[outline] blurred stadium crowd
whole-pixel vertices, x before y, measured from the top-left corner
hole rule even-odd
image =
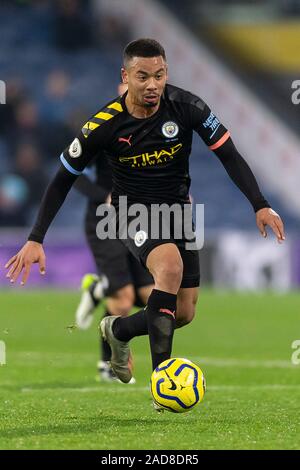
[[[72,140],[86,119],[115,96],[120,75],[122,49],[129,41],[146,32],[152,1],[139,0],[0,0],[0,80],[6,83],[6,104],[0,106],[0,216],[2,259],[6,260],[26,236],[33,221],[43,193],[58,165],[60,153]],[[296,0],[185,0],[162,0],[153,2],[153,11],[165,11],[178,19],[192,33],[190,47],[197,46],[198,41],[209,49],[218,63],[223,64],[263,103],[286,125],[299,134],[299,107],[293,105],[291,99],[291,83],[300,70],[299,41],[299,26],[300,2]],[[190,165],[193,183],[191,190],[195,203],[205,202],[205,229],[208,234],[202,253],[203,281],[221,285],[255,289],[270,286],[283,289],[300,284],[300,243],[291,245],[292,234],[299,232],[300,220],[274,186],[264,184],[261,172],[255,172],[266,197],[284,219],[289,239],[280,252],[270,236],[269,245],[263,245],[256,231],[254,214],[248,202],[231,182],[223,168],[199,138],[195,138]],[[91,270],[93,265],[84,242],[82,224],[86,202],[82,195],[73,188],[54,222],[47,248],[50,252],[47,279],[48,285],[77,287],[82,274]],[[199,83],[199,75],[191,70],[182,59],[189,56],[190,51],[181,49],[182,38],[176,28],[167,24],[162,14],[159,27],[154,13],[152,36],[161,39],[168,57],[172,57],[171,82],[183,87],[188,77],[190,90]],[[165,45],[166,29],[176,34]],[[222,115],[222,105],[216,100],[214,112]],[[183,69],[184,81],[180,84],[176,81]],[[213,73],[223,87],[223,77]],[[239,135],[239,122],[232,131]],[[37,273],[34,283],[41,282]],[[208,65],[197,60],[197,66]],[[177,60],[178,49],[182,60]],[[247,144],[244,155],[247,160]],[[206,86],[211,89],[211,82]]]
[[[123,24],[118,24],[115,18],[101,17],[93,18],[89,0],[21,1],[1,1],[0,12],[0,36],[1,40],[0,63],[0,79],[6,82],[6,105],[0,107],[0,150],[1,158],[0,181],[0,226],[25,226],[29,225],[52,172],[57,165],[59,155],[73,138],[81,124],[95,108],[95,96],[99,96],[99,105],[115,93],[118,77],[118,68],[114,67],[111,58],[106,56],[107,43],[110,51],[115,48],[119,52],[129,40],[129,35]]]
[[[129,24],[122,20],[122,15],[108,15],[106,10],[95,13],[92,0],[2,0],[0,7],[0,79],[5,81],[7,89],[6,105],[0,107],[0,226],[31,226],[40,199],[48,182],[57,166],[60,153],[72,140],[83,122],[102,105],[116,94],[121,62],[121,52],[125,44],[134,37]],[[228,177],[199,140],[195,139],[193,154],[197,155],[191,162],[193,180],[192,193],[196,202],[205,201],[207,209],[205,216],[206,227],[214,229],[219,227],[253,229],[253,220],[249,215],[250,208],[243,196],[236,205],[238,190],[228,181]],[[209,13],[216,7],[224,8],[224,2],[215,0],[211,2],[188,0],[183,4],[178,2],[181,19],[188,18],[193,29],[204,20],[209,24]],[[73,226],[81,220],[85,202],[73,189],[56,223]],[[299,12],[299,2],[290,0],[286,2],[277,1],[271,2],[287,14]],[[284,209],[286,224],[291,227],[299,226],[299,222]],[[263,189],[279,212],[282,207],[281,201]],[[176,14],[175,1],[161,0],[162,4],[170,8],[171,13]],[[270,1],[256,2],[239,0],[239,4],[270,4]],[[226,2],[227,6],[236,2]],[[254,82],[259,87],[259,79]]]

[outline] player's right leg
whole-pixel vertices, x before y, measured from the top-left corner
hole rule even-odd
[[[177,294],[180,288],[183,272],[183,264],[181,256],[177,246],[173,243],[168,243],[162,245],[156,246],[149,254],[147,258],[147,266],[153,277],[155,282],[154,288],[149,298],[147,306],[147,320],[153,370],[162,362],[171,357],[173,336],[176,323]]]
[[[177,293],[180,287],[182,278],[183,265],[180,253],[177,247],[174,243],[158,244],[152,249],[147,257],[147,266],[154,279],[154,287],[148,300],[147,306],[144,312],[140,312],[127,319],[126,324],[130,324],[132,332],[136,324],[138,328],[135,332],[135,337],[139,334],[138,330],[141,330],[140,334],[145,334],[145,325],[149,335],[153,369],[166,359],[170,357],[175,323]],[[104,323],[108,326],[108,322],[101,322],[102,330],[104,334],[111,346],[116,343],[116,354],[120,356],[125,356],[122,350],[122,345],[128,345],[128,341],[124,337],[124,325],[120,324],[121,328],[114,328],[114,324],[119,319],[113,319],[110,324],[110,329],[107,331],[103,331]],[[122,365],[119,369],[115,371],[121,381],[125,381],[130,377],[130,373],[126,368],[125,361],[118,360]]]

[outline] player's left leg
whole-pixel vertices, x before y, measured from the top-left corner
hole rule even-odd
[[[192,321],[195,315],[196,306],[199,294],[199,287],[192,287],[190,288],[181,288],[178,293],[177,298],[176,324],[176,329],[180,328],[186,325]]]
[[[177,246],[173,243],[160,244],[151,250],[146,260],[147,266],[155,281],[155,285],[148,302],[146,311],[147,317],[148,330],[153,370],[162,362],[171,357],[173,338],[176,322],[177,296],[179,290],[182,282],[183,272],[183,261]]]
[[[176,325],[176,329],[180,328],[193,320],[195,313],[195,309],[199,294],[200,274],[200,269],[199,250],[186,250],[185,243],[179,243],[179,250],[183,261],[184,269],[182,282],[177,297]]]
[[[147,317],[146,319],[145,307],[128,317],[122,317],[115,322],[113,330],[119,340],[128,342],[135,337],[139,336],[148,335]],[[178,329],[188,324],[193,320],[195,313],[195,309],[199,294],[199,287],[193,287],[191,288],[181,288],[178,293],[177,298],[176,320],[175,329]],[[152,291],[153,285],[141,289],[137,292],[144,291],[145,299],[145,305],[147,304],[147,300]],[[141,294],[141,298],[143,298],[143,294]]]
[[[179,249],[183,260],[183,276],[180,288],[178,292],[177,299],[176,319],[175,328],[177,329],[191,322],[195,313],[195,308],[199,292],[200,274],[199,255],[198,251],[187,251],[180,247]],[[113,326],[113,332],[120,341],[128,342],[136,336],[148,335],[148,329],[145,308],[126,318],[121,318],[116,320]],[[142,289],[137,292],[146,292],[147,301],[144,299],[146,305],[153,286],[144,286]]]

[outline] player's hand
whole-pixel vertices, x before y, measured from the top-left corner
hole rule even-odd
[[[267,236],[266,226],[271,227],[276,237],[278,242],[281,243],[285,240],[284,226],[282,221],[280,217],[273,209],[269,208],[264,208],[257,211],[256,216],[256,222],[259,229],[263,237],[266,238]]]
[[[45,270],[45,265],[46,259],[42,244],[32,241],[28,241],[17,254],[12,257],[6,264],[5,267],[6,269],[10,268],[6,276],[12,284],[18,279],[19,275],[23,273],[21,282],[21,286],[25,284],[29,276],[32,264],[35,263],[39,263],[39,269],[41,274],[44,275],[46,271]]]

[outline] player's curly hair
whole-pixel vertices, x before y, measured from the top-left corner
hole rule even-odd
[[[161,44],[154,39],[146,38],[140,38],[129,43],[125,48],[123,54],[124,65],[126,66],[128,62],[134,57],[155,57],[162,56],[165,61],[166,57],[165,51]]]

